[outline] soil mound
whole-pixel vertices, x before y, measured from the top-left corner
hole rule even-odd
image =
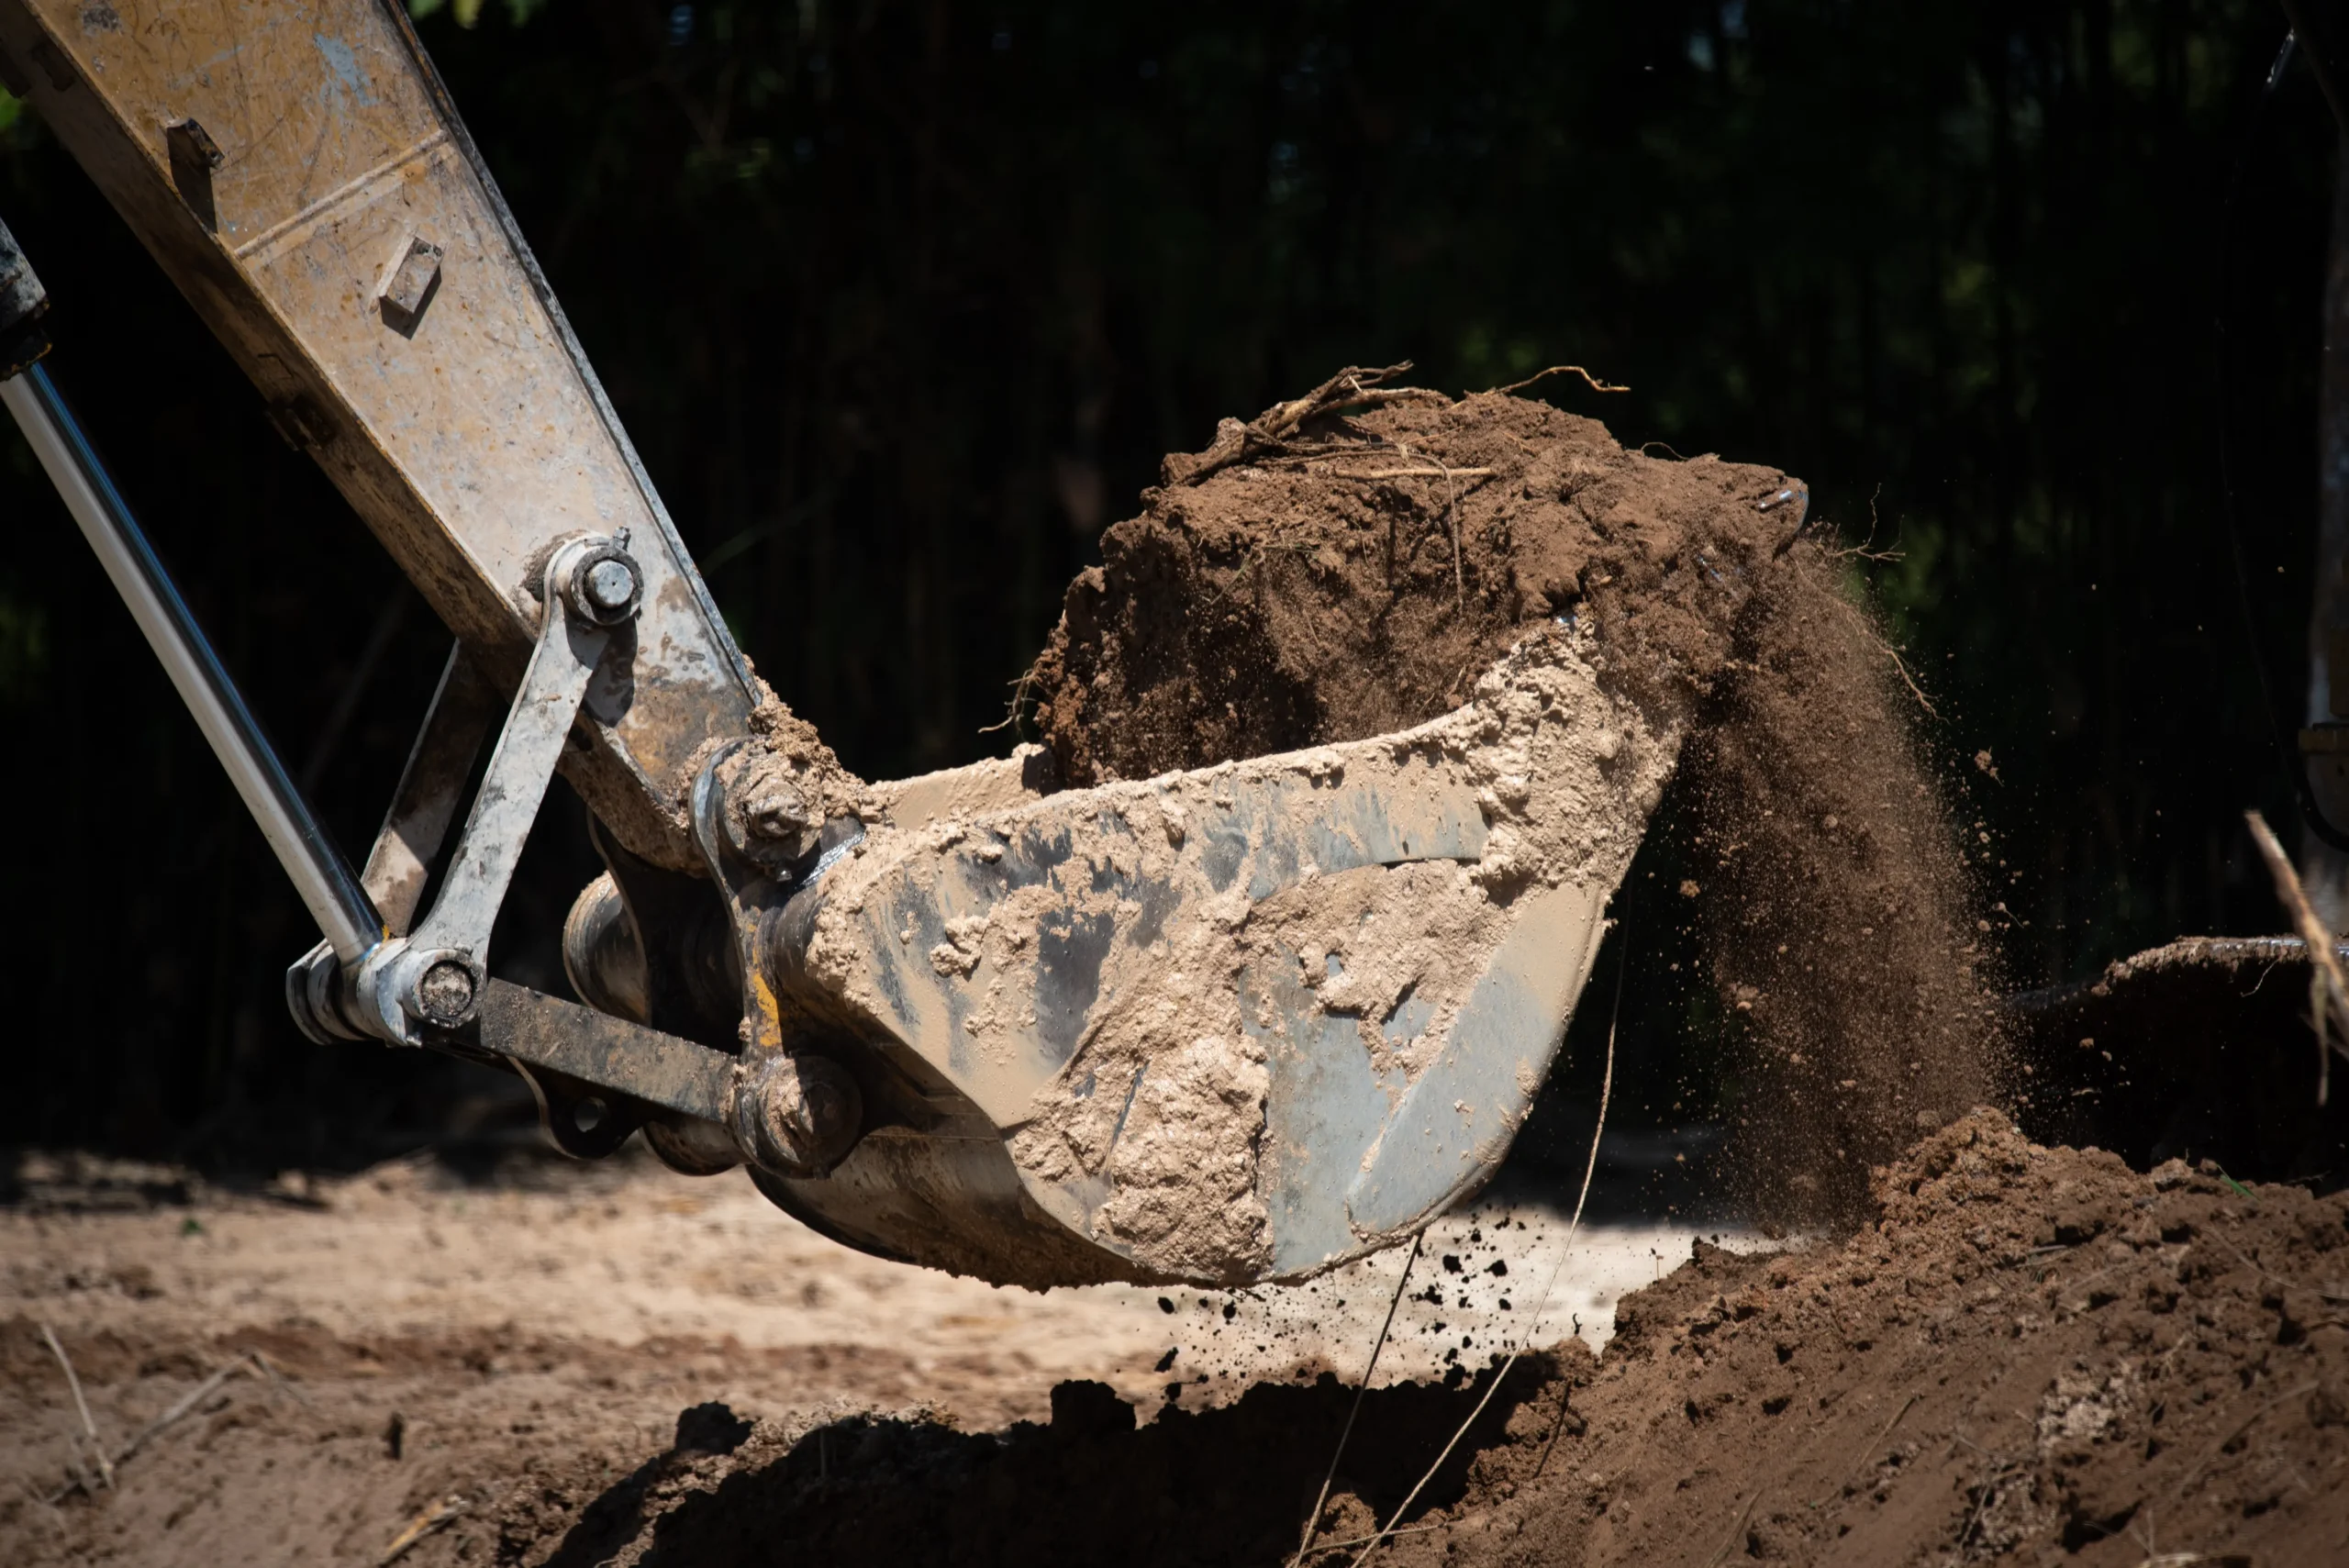
[[[1786,1224],[1852,1219],[1866,1204],[1865,1173],[1926,1129],[2001,1093],[2003,1067],[1975,873],[1913,731],[1920,698],[1846,582],[1845,557],[1805,526],[1808,487],[1776,469],[1624,450],[1598,422],[1501,392],[1461,398],[1395,384],[1393,370],[1348,372],[1247,423],[1227,419],[1206,453],[1170,456],[1141,514],[1103,534],[1103,562],[1071,584],[1062,621],[1030,675],[1037,725],[1069,784],[1139,777],[1408,728],[1457,706],[1483,670],[1528,631],[1587,617],[1605,655],[1601,682],[1659,717],[1694,718],[1696,738],[1682,759],[1701,874],[1681,885],[1707,932],[1738,1081],[1731,1092],[1753,1202]]]
[[[2349,1539],[2349,1197],[2241,1185],[2176,1162],[2140,1176],[2110,1154],[2032,1146],[1997,1112],[1977,1111],[1938,1131],[1875,1181],[1878,1219],[1842,1248],[1744,1257],[1698,1243],[1691,1262],[1619,1307],[1616,1339],[1595,1362],[1578,1343],[1517,1369],[1388,1550],[1397,1563],[1582,1562],[2040,1562],[2134,1564],[2168,1551],[2265,1562],[2331,1561]],[[523,1521],[558,1496],[571,1505],[537,1528],[583,1562],[651,1546],[705,1564],[774,1561],[790,1547],[836,1562],[1029,1561],[1285,1562],[1346,1405],[1328,1381],[1314,1388],[1260,1387],[1226,1410],[1164,1413],[1147,1427],[1098,1385],[1063,1385],[1051,1425],[965,1435],[920,1419],[852,1418],[818,1437],[763,1429],[727,1460],[665,1454],[595,1488],[549,1474],[505,1518],[509,1560],[539,1561]],[[1401,1386],[1371,1396],[1324,1520],[1323,1543],[1355,1540],[1392,1509],[1473,1405],[1490,1371],[1462,1390]]]
[[[1615,1339],[1596,1360],[1577,1341],[1517,1363],[1380,1557],[1398,1564],[1558,1562],[2076,1563],[2117,1568],[2154,1561],[2328,1562],[2349,1536],[2349,1195],[2242,1185],[2177,1162],[2139,1175],[2109,1153],[2033,1146],[1996,1112],[1976,1111],[1939,1130],[1874,1181],[1875,1220],[1843,1245],[1746,1257],[1698,1243],[1689,1262],[1620,1304]],[[572,1447],[538,1439],[500,1464],[478,1448],[465,1522],[416,1549],[417,1563],[768,1562],[1286,1562],[1353,1398],[1328,1376],[1308,1385],[1264,1383],[1224,1408],[1141,1413],[1097,1383],[1062,1384],[1048,1422],[968,1432],[923,1407],[750,1422],[685,1389],[674,1434]],[[1344,1562],[1406,1497],[1496,1375],[1490,1365],[1464,1385],[1395,1385],[1364,1400],[1309,1562]],[[270,1420],[293,1433],[330,1418],[289,1404]],[[80,1504],[45,1561],[76,1561]]]

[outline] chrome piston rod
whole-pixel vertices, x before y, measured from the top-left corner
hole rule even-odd
[[[0,382],[0,395],[101,562],[336,955],[348,967],[384,940],[382,917],[335,845],[327,835],[261,728],[77,422],[40,364]]]

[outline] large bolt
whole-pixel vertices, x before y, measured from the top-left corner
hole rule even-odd
[[[463,963],[453,959],[443,959],[430,965],[417,984],[417,1001],[427,1018],[438,1024],[453,1025],[462,1021],[474,1004],[475,987],[473,974]]]
[[[758,1166],[785,1174],[807,1175],[827,1172],[853,1146],[863,1128],[862,1095],[853,1077],[839,1063],[823,1056],[801,1054],[776,1058],[751,1071],[736,1090],[734,1120],[737,1140]]]
[[[766,840],[793,839],[814,825],[804,798],[798,791],[789,784],[778,780],[763,782],[763,788],[745,801],[743,811],[746,825],[752,834]]]
[[[771,754],[756,754],[745,762],[728,782],[727,837],[735,852],[754,862],[778,871],[796,864],[818,848],[821,825],[787,762]]]
[[[634,613],[643,589],[640,567],[625,551],[625,537],[596,543],[584,541],[572,548],[579,552],[573,557],[562,592],[574,615],[598,626],[612,627],[621,624]]]
[[[584,586],[586,596],[595,606],[607,613],[616,613],[626,608],[636,591],[636,575],[625,561],[608,558],[598,562],[589,570]]]

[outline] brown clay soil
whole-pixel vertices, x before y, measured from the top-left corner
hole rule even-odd
[[[417,1186],[400,1172],[261,1199],[6,1217],[14,1313],[1,1327],[0,1559],[15,1563],[377,1562],[408,1520],[454,1510],[399,1560],[428,1568],[457,1563],[1284,1562],[1292,1551],[1353,1398],[1330,1366],[1357,1367],[1396,1267],[1360,1276],[1343,1350],[1283,1333],[1263,1296],[1161,1307],[1148,1292],[1009,1293],[853,1257],[724,1195],[656,1172],[536,1194]],[[1596,1356],[1577,1339],[1519,1362],[1408,1512],[1384,1561],[1590,1563],[2314,1563],[2349,1561],[2349,1202],[2172,1164],[2139,1175],[2108,1154],[2035,1147],[1984,1111],[1936,1131],[1876,1181],[1876,1216],[1848,1240],[1743,1254],[1711,1247],[1613,1305],[1616,1334]],[[1409,1373],[1368,1394],[1322,1520],[1322,1546],[1356,1540],[1397,1508],[1491,1384],[1487,1347],[1475,1376],[1435,1377],[1431,1329],[1502,1335],[1501,1292],[1534,1293],[1542,1230],[1486,1215],[1475,1243],[1455,1223],[1429,1251],[1398,1353]],[[37,1502],[66,1479],[77,1415],[33,1318],[54,1322],[114,1444],[222,1367],[262,1354],[119,1468],[114,1488]],[[1164,1398],[1160,1346],[1184,1369],[1223,1360],[1213,1397]],[[1290,1327],[1328,1314],[1328,1295],[1296,1303]]]

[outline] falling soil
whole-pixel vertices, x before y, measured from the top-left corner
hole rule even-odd
[[[1602,684],[1664,731],[1694,730],[1683,764],[1700,873],[1681,886],[1706,929],[1737,1071],[1733,1104],[1750,1200],[1774,1222],[1850,1219],[1865,1201],[1865,1173],[1917,1135],[2003,1088],[1972,874],[1942,794],[1920,760],[1913,726],[1922,700],[1848,586],[1843,557],[1805,520],[1807,487],[1775,469],[1626,450],[1596,421],[1505,393],[1453,398],[1391,383],[1390,373],[1351,371],[1246,424],[1228,419],[1207,453],[1169,458],[1141,515],[1106,530],[1102,563],[1071,584],[1062,621],[1030,676],[1037,725],[1069,784],[1136,777],[1405,729],[1460,705],[1484,669],[1530,632],[1587,621],[1598,631]]]

